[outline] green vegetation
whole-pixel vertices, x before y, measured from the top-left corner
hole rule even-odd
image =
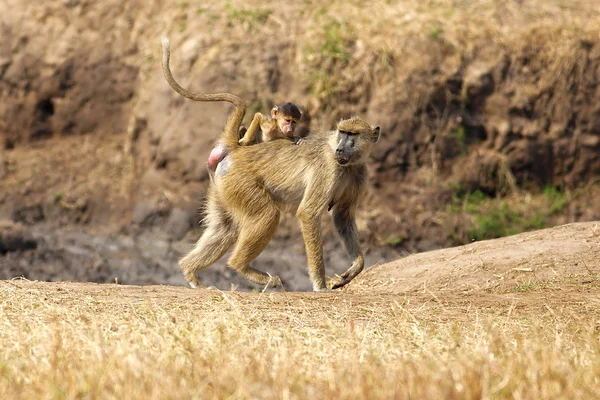
[[[272,14],[272,10],[259,8],[234,9],[231,3],[226,3],[225,8],[229,25],[236,23],[245,23],[249,25],[252,29],[256,29],[258,24],[262,24],[266,22],[271,14]]]
[[[436,27],[433,27],[429,32],[429,37],[433,39],[434,40],[439,40],[441,39],[442,31],[440,28]]]
[[[467,136],[466,128],[464,126],[460,125],[452,130],[450,133],[450,136],[460,143],[463,144],[465,143]]]
[[[518,285],[517,285],[513,291],[514,292],[526,292],[531,290],[534,288],[534,284],[531,282],[524,282]]]
[[[337,60],[341,60],[343,63],[347,63],[350,59],[350,50],[347,42],[343,37],[341,31],[342,25],[337,22],[332,22],[323,26],[324,40],[320,44],[317,51],[323,56]]]
[[[304,61],[309,68],[308,78],[309,88],[313,95],[318,98],[327,100],[337,96],[341,90],[345,87],[344,78],[340,73],[341,69],[347,67],[351,58],[351,50],[355,40],[351,29],[348,25],[344,26],[337,22],[333,22],[329,21],[322,24],[319,31],[315,34],[314,39],[307,44]]]
[[[465,214],[471,216],[472,226],[466,230],[469,241],[477,241],[502,237],[536,229],[540,229],[548,226],[549,217],[564,210],[572,198],[552,186],[546,186],[541,195],[535,196],[530,195],[524,196],[516,196],[504,198],[493,198],[478,190],[472,192],[462,193],[458,190],[453,197],[452,204],[447,208],[450,214]]]
[[[532,215],[525,215],[525,213],[509,205],[507,201],[504,200],[497,202],[496,207],[493,206],[486,209],[481,209],[473,214],[475,226],[468,230],[470,239],[476,241],[501,237],[515,234],[534,229],[539,229],[544,227],[544,214],[540,212]]]
[[[407,238],[404,236],[400,234],[395,234],[397,235],[392,235],[388,237],[385,241],[385,244],[392,246],[398,246],[402,244]]]
[[[567,205],[569,200],[565,194],[565,193],[558,190],[552,185],[548,185],[543,189],[543,194],[550,204],[549,209],[550,215],[563,210]]]

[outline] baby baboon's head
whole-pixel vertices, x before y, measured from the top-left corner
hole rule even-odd
[[[330,143],[334,152],[334,156],[339,165],[345,166],[354,164],[360,162],[364,162],[370,153],[373,145],[379,140],[380,134],[380,126],[373,127],[358,116],[354,116],[349,119],[342,120],[338,123],[336,132]]]
[[[285,135],[289,137],[293,137],[295,133],[296,126],[298,122],[302,116],[302,112],[294,103],[288,102],[279,105],[272,108],[271,113],[272,118],[276,119],[279,128]]]

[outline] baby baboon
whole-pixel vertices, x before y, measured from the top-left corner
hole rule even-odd
[[[301,138],[294,135],[297,123],[303,114],[296,105],[290,102],[286,102],[278,106],[274,106],[271,111],[271,117],[267,117],[260,113],[255,114],[248,129],[241,126],[239,130],[240,138],[239,143],[244,146],[252,144],[256,138],[258,143],[283,138],[287,138],[292,140],[297,144],[301,144]],[[222,141],[219,141],[212,150],[207,161],[207,166],[211,172],[215,170],[219,162],[227,155],[227,151]],[[260,127],[262,133],[257,139],[256,134]]]
[[[238,131],[246,108],[237,96],[226,94],[207,95],[193,94],[180,87],[172,78],[169,68],[169,42],[163,38],[163,69],[166,79],[177,92],[188,98],[200,101],[229,101],[237,106],[222,135],[222,141],[228,154],[218,166],[207,196],[206,229],[192,250],[179,263],[183,275],[192,287],[203,286],[196,278],[197,272],[211,265],[235,245],[227,264],[250,281],[270,287],[282,287],[281,278],[254,269],[249,265],[265,248],[278,225],[281,212],[294,213],[299,220],[305,244],[310,277],[315,291],[327,290],[320,225],[321,214],[332,204],[334,224],[352,261],[352,265],[342,276],[341,280],[330,285],[332,289],[344,286],[363,270],[364,261],[357,234],[355,216],[357,204],[367,190],[367,171],[366,162],[373,144],[379,140],[380,128],[371,126],[358,117],[340,121],[335,131],[312,134],[303,140],[303,146],[297,146],[288,140],[274,140],[258,146],[239,146]]]
[[[248,129],[244,133],[239,142],[241,146],[250,145],[254,141],[256,133],[260,129],[262,132],[262,137],[260,141],[264,142],[277,139],[290,139],[298,144],[301,140],[294,135],[297,123],[300,119],[302,114],[298,107],[290,101],[273,107],[271,111],[271,118],[260,113],[256,113]]]

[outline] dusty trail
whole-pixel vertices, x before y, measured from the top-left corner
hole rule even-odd
[[[88,296],[108,307],[145,301],[160,305],[184,304],[198,309],[218,303],[230,304],[234,302],[242,308],[263,307],[281,310],[305,309],[307,313],[324,307],[333,308],[345,305],[363,307],[376,304],[407,303],[437,303],[441,306],[461,307],[466,306],[489,307],[493,305],[512,304],[529,305],[534,308],[556,304],[588,302],[597,306],[600,302],[596,297],[600,290],[600,222],[571,224],[463,246],[412,255],[390,263],[369,268],[345,289],[329,294],[286,292],[255,293],[213,290],[193,290],[186,287],[161,285],[149,286],[62,282],[56,283],[35,282],[24,280],[1,281],[4,289],[35,296],[45,296],[49,301],[66,306]]]

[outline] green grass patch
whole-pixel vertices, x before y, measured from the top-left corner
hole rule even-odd
[[[514,196],[506,198],[499,198],[491,197],[479,190],[471,192],[462,192],[456,189],[452,202],[447,208],[448,212],[452,214],[461,214],[470,216],[472,223],[466,230],[469,241],[477,241],[498,238],[532,230],[544,228],[551,225],[551,217],[563,211],[567,206],[572,197],[552,186],[546,186],[540,195],[534,195]]]
[[[229,25],[236,23],[245,23],[249,24],[252,28],[256,28],[257,25],[265,23],[273,12],[272,10],[263,8],[255,8],[235,9],[230,3],[226,3],[224,8],[225,8],[226,13]]]
[[[455,128],[450,132],[450,136],[458,142],[462,144],[464,144],[466,140],[467,136],[466,128],[462,125]]]
[[[347,63],[350,59],[350,50],[347,42],[342,35],[342,25],[337,22],[331,22],[323,26],[323,40],[320,44],[318,50],[323,56],[335,59]]]
[[[440,28],[436,27],[435,27],[431,29],[430,30],[428,34],[431,39],[436,40],[440,40],[442,36],[443,32]]]
[[[398,246],[402,244],[407,238],[405,236],[398,234],[394,235],[391,235],[387,238],[385,240],[385,244],[392,246]]]
[[[535,285],[531,282],[524,282],[522,283],[521,283],[514,288],[513,292],[526,292],[531,290],[534,289]]]
[[[569,200],[564,192],[557,190],[553,185],[547,185],[543,191],[543,195],[547,200],[550,203],[549,210],[551,214],[562,211],[567,205]]]
[[[339,95],[342,90],[346,87],[346,82],[347,78],[342,78],[340,72],[342,69],[347,68],[350,62],[352,51],[355,41],[353,30],[347,25],[343,26],[340,23],[332,21],[324,21],[319,27],[310,41],[306,43],[303,60],[307,67],[308,87],[313,96],[326,101],[327,102]]]

